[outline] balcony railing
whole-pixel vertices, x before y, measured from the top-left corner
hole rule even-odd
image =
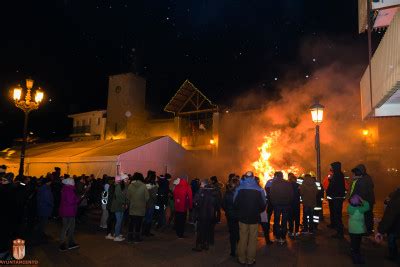
[[[85,126],[77,126],[73,127],[73,134],[90,134],[91,130],[89,125]]]

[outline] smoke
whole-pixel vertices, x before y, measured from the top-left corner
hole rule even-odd
[[[362,121],[361,116],[359,81],[365,67],[358,58],[353,56],[351,51],[360,47],[352,47],[342,43],[334,54],[346,59],[339,59],[328,65],[310,74],[308,78],[293,78],[297,76],[289,71],[286,77],[280,79],[279,96],[271,98],[266,98],[264,92],[260,93],[259,89],[250,89],[244,94],[237,98],[228,113],[222,112],[220,116],[219,129],[219,150],[218,157],[202,156],[197,156],[196,164],[192,167],[198,177],[208,177],[212,175],[219,175],[224,181],[228,174],[234,172],[240,175],[249,170],[254,170],[251,164],[260,158],[258,149],[264,141],[264,136],[269,135],[276,130],[281,133],[271,149],[272,154],[270,160],[272,166],[277,170],[285,170],[292,166],[298,167],[301,172],[316,171],[315,126],[311,119],[310,107],[316,99],[325,106],[323,122],[320,127],[322,178],[329,173],[330,163],[340,161],[347,176],[351,176],[351,169],[359,163],[365,163],[369,172],[374,177],[376,193],[381,199],[393,190],[398,183],[398,176],[389,176],[386,168],[395,167],[400,170],[398,154],[389,153],[400,149],[398,138],[394,138],[385,133],[398,133],[398,119],[386,119]],[[306,55],[324,53],[320,43],[313,46],[307,44],[301,48],[300,60],[304,60]],[[379,128],[379,138],[374,136],[367,137],[376,140],[371,143],[362,134],[362,128],[373,128]],[[327,63],[330,59],[325,56],[321,58]],[[353,63],[349,58],[357,59]],[[382,149],[386,146],[388,151]]]
[[[297,80],[287,80],[282,84],[278,99],[260,99],[260,94],[253,90],[237,98],[230,112],[221,114],[220,123],[220,133],[219,154],[217,158],[204,157],[198,156],[197,166],[207,166],[206,169],[197,170],[197,176],[207,176],[213,174],[218,174],[225,178],[231,171],[240,174],[252,168],[252,163],[258,159],[259,153],[257,149],[264,141],[264,137],[274,131],[280,131],[280,136],[272,148],[271,163],[276,170],[285,169],[291,166],[296,166],[302,171],[315,171],[315,126],[311,119],[309,108],[317,98],[325,107],[324,120],[321,126],[321,150],[323,175],[329,171],[329,164],[334,161],[342,161],[346,170],[361,161],[363,148],[361,135],[360,100],[357,73],[343,69],[342,65],[334,64],[312,74],[307,81],[302,83]],[[236,112],[234,110],[246,110]]]

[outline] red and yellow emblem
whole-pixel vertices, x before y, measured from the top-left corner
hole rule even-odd
[[[13,241],[13,257],[17,260],[22,260],[25,256],[25,241],[21,239],[17,239]]]

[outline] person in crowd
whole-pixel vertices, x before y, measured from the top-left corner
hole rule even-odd
[[[100,228],[105,229],[107,229],[107,222],[109,214],[108,213],[107,206],[109,199],[109,191],[110,185],[107,180],[103,187],[104,189],[101,196],[101,201],[102,213],[100,223]]]
[[[106,206],[107,212],[108,210],[107,229],[107,233],[105,237],[107,239],[113,240],[115,236],[111,233],[114,228],[116,220],[115,214],[111,211],[112,199],[114,199],[115,187],[115,179],[114,177],[110,177],[109,180],[110,186],[108,190],[108,200]]]
[[[382,242],[384,234],[387,234],[387,238],[389,253],[387,259],[394,262],[397,261],[399,256],[398,251],[397,241],[400,236],[400,187],[395,190],[395,191],[391,193],[387,201],[386,207],[382,218],[378,226],[377,231],[375,238],[378,243]]]
[[[327,195],[332,201],[332,208],[334,224],[336,230],[336,234],[332,236],[334,238],[343,239],[343,229],[342,216],[343,202],[345,198],[345,186],[344,175],[341,170],[341,162],[333,162],[331,165],[332,177],[327,190]]]
[[[154,236],[154,235],[151,231],[156,202],[157,201],[157,197],[158,187],[156,183],[156,172],[152,171],[149,171],[145,181],[147,189],[149,193],[149,200],[147,201],[146,210],[143,226],[143,231],[144,236]]]
[[[34,233],[34,230],[36,226],[37,210],[37,193],[38,181],[34,176],[27,184],[27,205],[26,209],[27,209],[26,215],[27,229],[26,228],[27,233]],[[53,209],[51,212],[50,217],[52,216],[54,209],[54,200],[53,203]],[[53,195],[52,191],[51,194]]]
[[[129,185],[128,190],[127,196],[129,204],[129,216],[130,218],[129,225],[128,242],[133,242],[137,243],[142,241],[141,234],[141,230],[143,219],[145,215],[146,211],[146,205],[149,199],[149,193],[147,188],[144,182],[144,178],[143,174],[135,172],[133,176],[133,182]]]
[[[184,238],[185,227],[187,214],[188,210],[192,209],[192,191],[185,178],[177,178],[174,183],[176,183],[175,187],[173,191],[174,202],[175,214],[175,228],[177,236],[181,239]]]
[[[271,244],[272,243],[270,240],[269,233],[268,218],[267,211],[265,210],[260,213],[260,224],[262,228],[266,244],[267,245]],[[260,181],[259,177],[256,176],[255,179],[257,183],[257,185],[261,188],[263,187],[260,185]],[[266,200],[267,202],[267,199]]]
[[[200,189],[195,196],[193,201],[194,211],[194,221],[196,224],[196,230],[197,234],[196,241],[196,246],[192,249],[195,251],[200,252],[203,250],[208,250],[213,237],[214,228],[216,221],[216,214],[215,210],[217,206],[217,202],[216,195],[213,191],[215,191],[215,188],[209,184],[208,180],[203,180],[201,183]]]
[[[174,195],[172,190],[171,189],[168,193],[167,208],[169,215],[167,225],[169,226],[173,225],[174,230],[175,228],[175,204]]]
[[[219,182],[217,176],[212,176],[210,179],[212,186],[214,187],[217,198],[216,201],[217,201],[216,206],[216,211],[215,209],[217,221],[218,224],[221,223],[221,211],[222,193],[222,186]]]
[[[300,194],[302,199],[303,207],[303,226],[302,233],[305,234],[313,233],[314,229],[313,217],[314,215],[314,209],[316,206],[316,198],[318,191],[317,185],[316,185],[314,180],[309,173],[304,176],[303,182],[300,187]]]
[[[156,215],[157,221],[157,225],[156,227],[157,229],[166,225],[166,210],[168,205],[169,185],[169,180],[164,175],[160,175],[158,181],[158,188],[156,205],[157,211],[157,217]]]
[[[80,200],[79,196],[75,193],[75,184],[74,179],[68,178],[63,180],[63,186],[61,192],[61,197],[60,201],[59,214],[62,219],[62,229],[60,239],[61,244],[59,248],[60,251],[65,251],[71,249],[79,248],[79,245],[75,243],[74,238],[75,222],[75,218],[77,214],[77,210]]]
[[[14,234],[16,210],[16,200],[15,189],[13,185],[13,179],[14,175],[11,173],[5,173],[6,169],[5,165],[0,168],[4,170],[0,174],[1,179],[0,190],[0,208],[2,216],[0,220],[0,259],[4,260],[11,259],[10,250],[12,247],[12,240],[16,237],[12,234]]]
[[[237,251],[239,264],[247,264],[251,265],[255,263],[256,252],[258,231],[258,225],[260,214],[266,207],[266,200],[265,191],[259,187],[255,179],[253,172],[249,171],[244,176],[244,177],[235,191],[233,199],[239,222],[239,241]]]
[[[58,213],[61,199],[61,190],[63,186],[61,178],[61,170],[59,167],[55,167],[54,172],[48,174],[48,178],[52,179],[53,183],[52,181],[51,187],[53,195],[54,203],[52,215],[54,219],[60,218]]]
[[[275,172],[273,181],[271,186],[270,193],[271,202],[274,208],[274,229],[273,229],[275,237],[280,244],[284,244],[286,241],[287,228],[288,218],[291,210],[291,206],[293,202],[294,194],[292,185],[288,181],[284,180],[282,172]]]
[[[49,218],[52,214],[54,205],[53,195],[51,191],[51,185],[52,181],[48,178],[42,178],[41,185],[38,189],[37,194],[37,205],[38,227],[38,238],[45,242],[46,237],[45,230]]]
[[[230,256],[235,257],[236,255],[237,244],[239,240],[239,227],[237,215],[235,209],[233,200],[234,194],[236,188],[239,184],[239,179],[233,177],[229,181],[226,186],[226,191],[223,198],[222,207],[225,213],[227,223],[229,231],[230,249]]]
[[[370,209],[364,214],[365,221],[368,235],[372,235],[374,228],[374,220],[373,209],[375,202],[374,183],[372,177],[366,172],[366,168],[364,164],[360,164],[351,170],[354,176],[352,185],[350,191],[350,197],[356,194],[360,196],[363,200],[368,201]]]
[[[333,201],[331,197],[327,195],[327,199],[329,208],[329,212],[330,222],[327,226],[329,228],[334,229],[336,228],[334,220],[334,219]],[[322,185],[326,193],[327,191],[333,175],[332,171],[330,168],[330,172],[326,178],[324,180]]]
[[[266,210],[267,216],[266,228],[265,230],[268,234],[268,240],[267,244],[272,244],[272,242],[270,239],[269,234],[271,227],[271,223],[270,223],[273,212],[273,207],[270,196],[270,190],[274,179],[269,179],[266,183],[264,188],[266,193],[266,200],[267,206]]]
[[[291,204],[291,208],[289,218],[288,224],[289,226],[289,234],[288,234],[291,239],[293,239],[299,235],[300,223],[300,194],[299,185],[297,182],[297,178],[293,173],[289,173],[288,176],[288,180],[292,186],[293,192],[293,199]]]
[[[198,178],[196,178],[192,180],[190,184],[192,191],[192,195],[195,196],[200,189],[200,179]],[[193,210],[190,210],[189,213],[189,223],[194,224],[193,213],[194,213]]]
[[[125,239],[121,233],[121,229],[122,225],[124,212],[127,206],[126,189],[126,185],[124,184],[128,182],[128,177],[126,174],[122,174],[115,177],[115,183],[114,196],[112,200],[111,207],[111,212],[115,214],[116,223],[115,224],[114,236],[115,236],[113,240],[117,242],[122,242],[120,241],[126,240]]]
[[[349,216],[349,232],[351,243],[351,251],[352,259],[354,264],[364,264],[365,261],[360,252],[362,237],[366,232],[366,227],[365,222],[364,215],[369,209],[369,203],[361,198],[361,197],[355,194],[349,199],[349,204],[347,209]]]

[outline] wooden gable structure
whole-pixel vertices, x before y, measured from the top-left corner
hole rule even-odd
[[[179,89],[173,97],[169,102],[164,109],[164,111],[172,113],[177,117],[194,114],[205,113],[209,113],[218,112],[218,106],[214,104],[198,89],[187,79],[180,87]]]

